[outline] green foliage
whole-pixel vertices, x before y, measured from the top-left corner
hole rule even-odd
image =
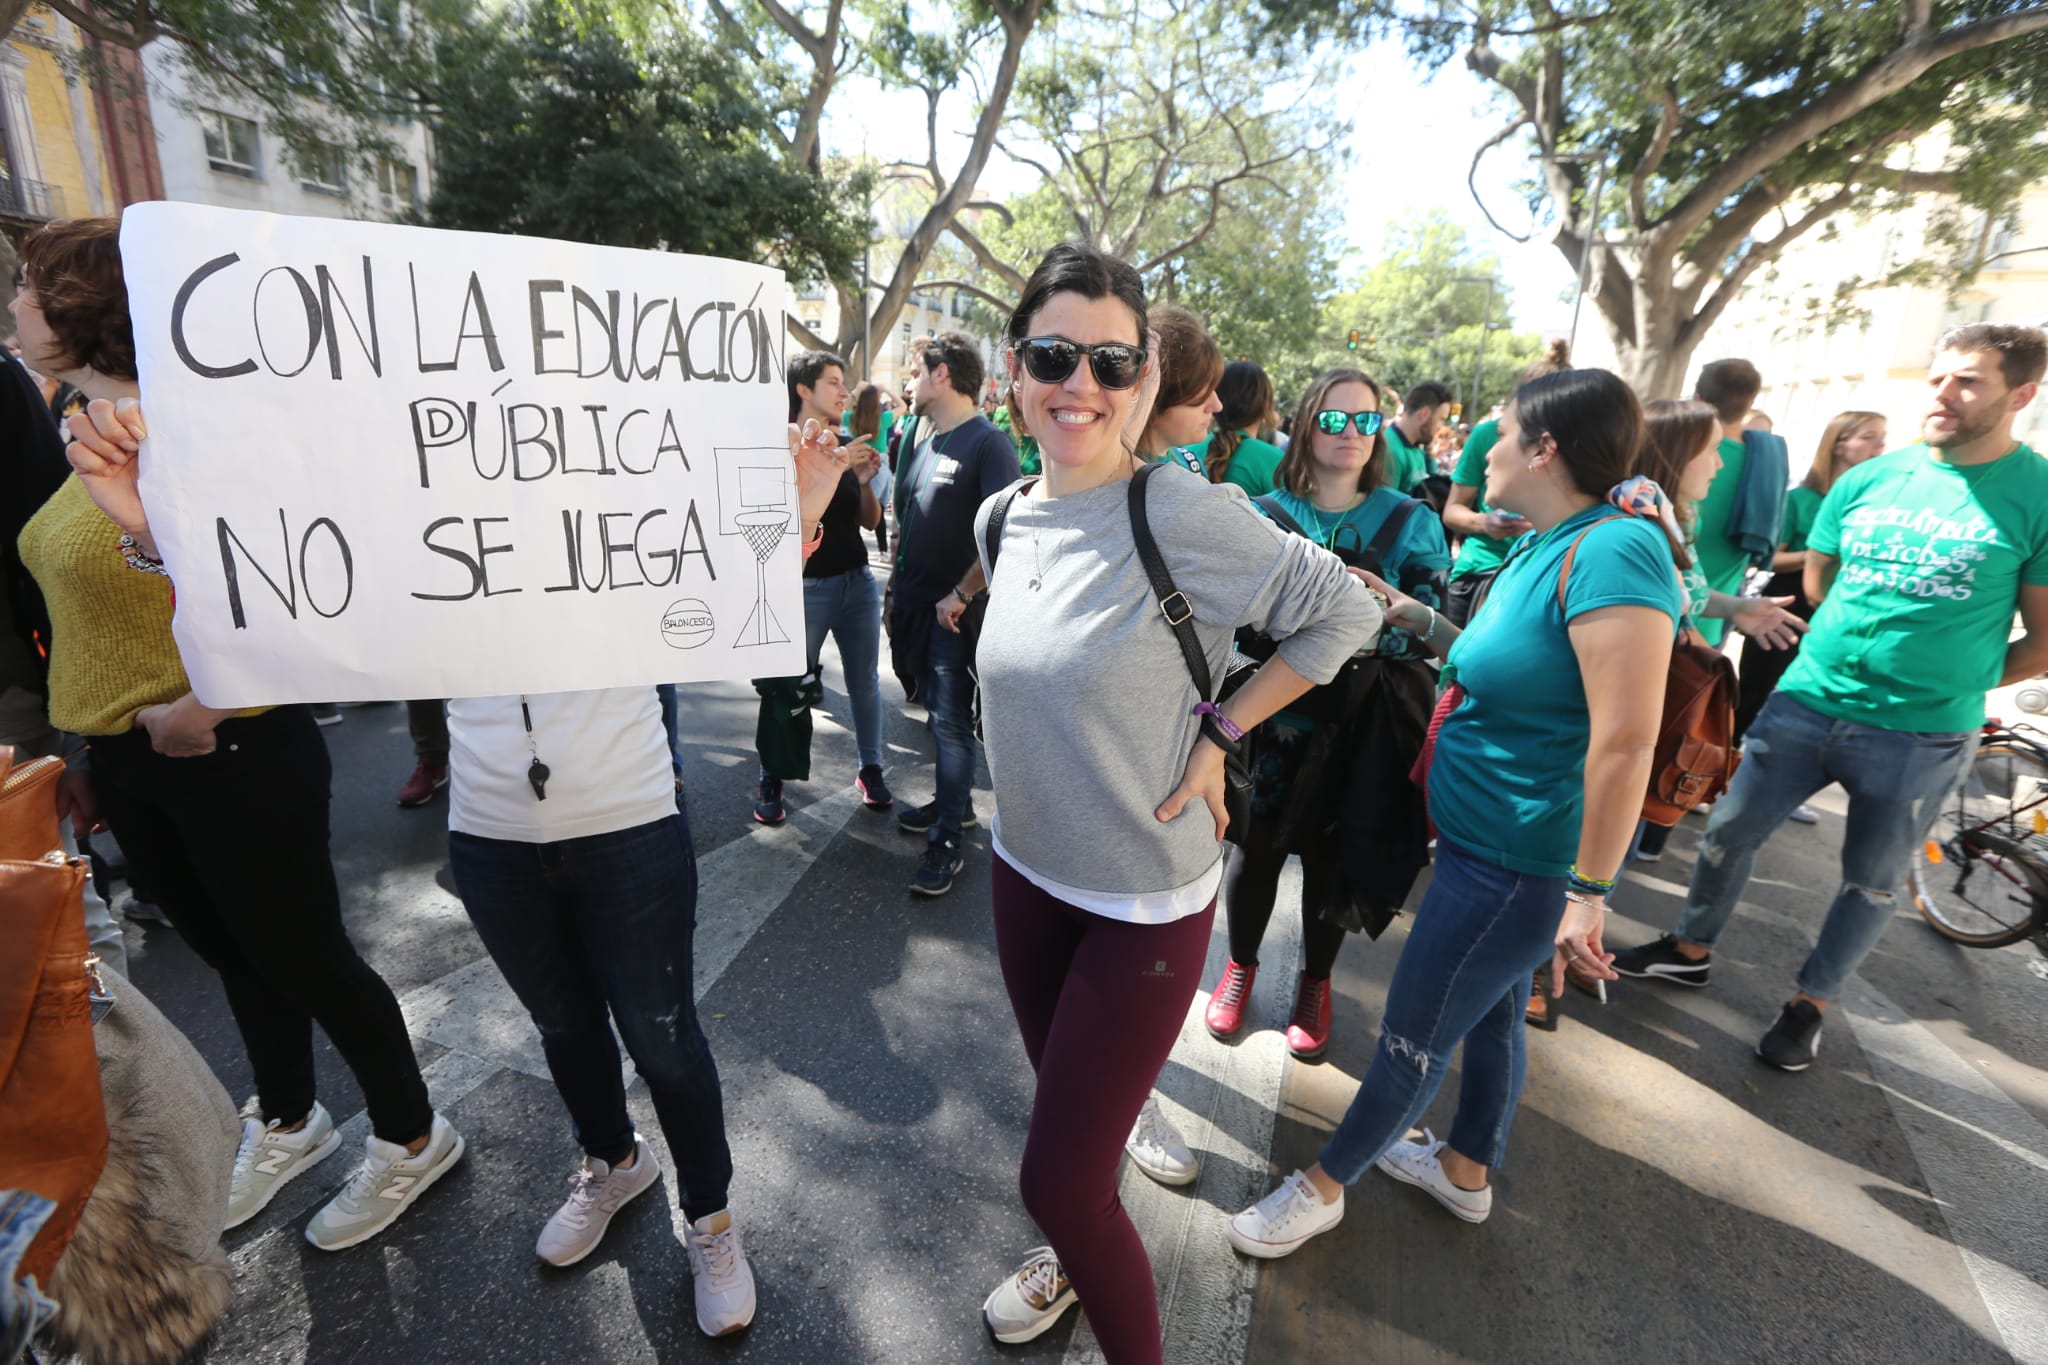
[[[786,163],[775,146],[774,111],[758,97],[746,71],[724,51],[684,28],[659,26],[637,48],[607,15],[541,4],[445,36],[436,124],[437,174],[428,214],[433,224],[770,262],[802,279],[849,276],[867,235],[859,217],[861,186],[835,185]]]

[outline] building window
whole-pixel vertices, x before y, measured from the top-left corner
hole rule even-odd
[[[298,153],[302,187],[319,193],[345,195],[347,191],[347,173],[346,156],[342,148],[333,144],[315,143]]]
[[[380,159],[377,168],[378,189],[381,206],[385,212],[396,215],[414,210],[418,205],[418,174],[416,168],[409,163]]]
[[[255,177],[259,175],[258,142],[258,126],[254,121],[215,110],[201,109],[199,113],[209,164],[215,170]]]

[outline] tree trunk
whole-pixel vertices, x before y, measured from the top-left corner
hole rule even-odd
[[[1632,386],[1643,402],[1688,396],[1683,386],[1691,364],[1693,345],[1673,339],[1645,347],[1617,344],[1616,373]],[[1658,326],[1661,320],[1652,320],[1651,331],[1670,330]]]

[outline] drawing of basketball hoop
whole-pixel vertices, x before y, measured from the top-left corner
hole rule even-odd
[[[765,582],[765,565],[779,544],[792,516],[785,506],[771,509],[750,510],[737,514],[734,519],[745,537],[756,559],[757,581],[757,598],[753,610],[741,629],[736,645],[783,643],[789,639],[770,609]]]

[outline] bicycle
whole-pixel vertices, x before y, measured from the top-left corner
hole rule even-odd
[[[1953,943],[1993,949],[2036,937],[2048,952],[2048,735],[2028,725],[2009,727],[1995,720],[1985,723],[1983,741],[1954,796],[1940,814],[1915,859],[1910,881],[1917,909],[1932,928]]]

